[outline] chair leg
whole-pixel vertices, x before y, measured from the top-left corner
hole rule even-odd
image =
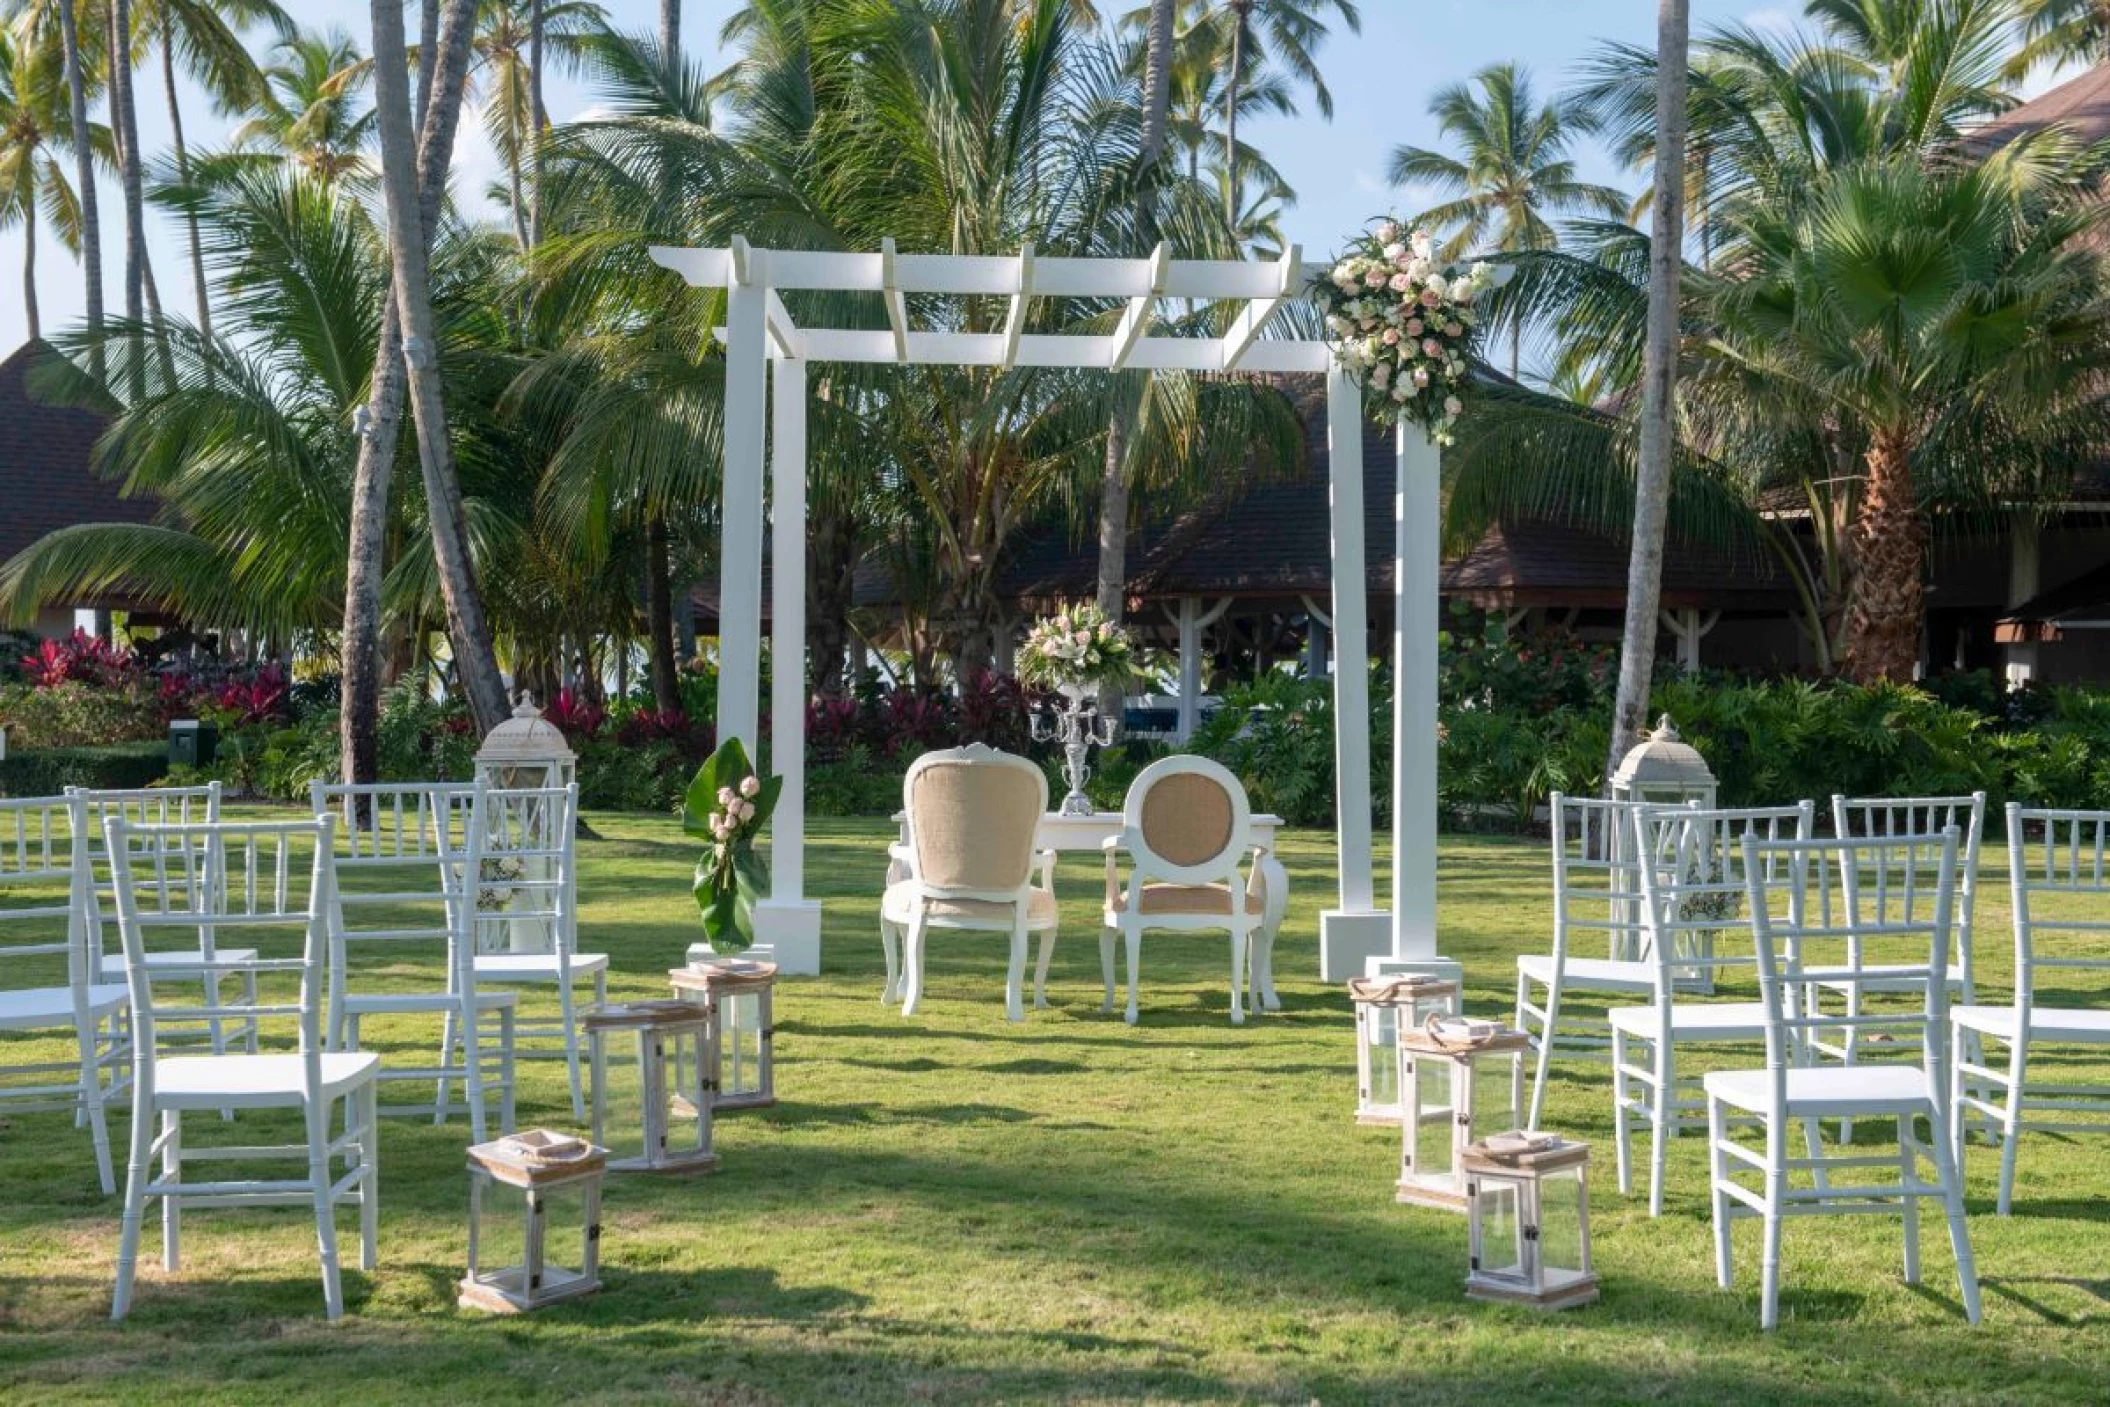
[[[148,1164],[152,1141],[153,1113],[151,1096],[135,1087],[125,1198],[121,1221],[121,1235],[112,1306],[112,1320],[121,1321],[128,1314],[131,1304],[143,1214],[149,1180]]]
[[[1675,1130],[1676,1115],[1675,1110],[1676,1088],[1674,1070],[1674,1044],[1666,1029],[1655,1044],[1653,1065],[1656,1082],[1652,1095],[1650,1115],[1651,1126],[1650,1217],[1661,1217],[1668,1144]]]
[[[1005,992],[1007,1020],[1015,1023],[1024,1021],[1023,992],[1024,974],[1027,958],[1027,935],[1023,912],[1016,917],[1011,933]]]
[[[91,1135],[101,1191],[107,1197],[116,1191],[112,1151],[109,1138],[100,1063],[100,1025],[92,1021],[77,1033],[80,1060],[79,1121],[87,1124]]]
[[[1115,957],[1116,939],[1116,930],[1102,926],[1099,942],[1104,988],[1104,995],[1101,1009],[1102,1013],[1110,1013],[1115,1009],[1116,993]]]
[[[462,1002],[459,1022],[461,1031],[462,1061],[462,1083],[468,1108],[473,1143],[480,1144],[486,1141],[486,1089],[482,1067],[480,1037],[480,1017],[472,993]],[[444,1118],[448,1107],[442,1103],[437,1112]]]
[[[1761,1328],[1767,1331],[1777,1327],[1784,1200],[1786,1185],[1784,1134],[1779,1127],[1780,1113],[1776,1111],[1767,1118],[1765,1129],[1767,1144],[1763,1230]]]
[[[570,973],[566,970],[560,970],[557,983],[566,1062],[574,1119],[582,1120],[587,1116],[580,1071],[578,1033],[574,1013],[574,997]]]
[[[1553,1048],[1554,1023],[1559,1007],[1559,988],[1557,984],[1549,984],[1544,1018],[1539,1027],[1532,1089],[1526,1127],[1535,1129],[1540,1127]],[[1526,1011],[1530,978],[1520,971],[1518,975],[1515,1022],[1517,1029],[1528,1031]]]
[[[1231,949],[1230,1004],[1231,1021],[1235,1026],[1244,1024],[1246,1015],[1243,989],[1249,937],[1247,928],[1234,922],[1230,932]]]
[[[1918,1198],[1907,1193],[1901,1196],[1903,1277],[1905,1283],[1916,1286],[1920,1280],[1920,1228]],[[1897,1121],[1898,1157],[1901,1185],[1908,1185],[1916,1180],[1916,1157],[1914,1151],[1914,1120],[1909,1116],[1900,1116]]]
[[[362,1177],[360,1193],[361,1269],[370,1273],[377,1267],[379,1195],[377,1081],[368,1081],[356,1096],[356,1105],[361,1126],[360,1140],[358,1146]]]
[[[1724,1105],[1710,1096],[1707,1101],[1709,1125],[1712,1212],[1717,1280],[1721,1289],[1729,1289],[1732,1284],[1731,1240],[1732,1200],[1723,1187],[1730,1174],[1729,1158],[1723,1147],[1727,1133]]]
[[[2010,1050],[2007,1094],[2001,1124],[2001,1154],[1996,1213],[2002,1216],[2010,1215],[2023,1113],[2023,1097],[2026,1074],[2027,1039],[2022,1031],[2008,1033],[2015,1038]]]
[[[1611,1030],[1613,1079],[1613,1106],[1615,1141],[1615,1160],[1617,1185],[1621,1196],[1632,1196],[1631,1103],[1627,1073],[1627,1046],[1625,1032],[1615,1024]],[[1542,1036],[1542,1041],[1550,1045],[1550,1037]],[[1530,1127],[1538,1127],[1535,1119]]]
[[[1981,1321],[1982,1309],[1979,1284],[1968,1236],[1961,1178],[1957,1166],[1950,1156],[1950,1142],[1943,1114],[1937,1105],[1931,1111],[1931,1152],[1943,1194],[1953,1255],[1956,1261],[1960,1292],[1969,1322],[1975,1325]]]
[[[443,1012],[442,1048],[440,1062],[443,1070],[453,1063],[457,1041],[455,1012],[450,1009]],[[437,1079],[433,1122],[435,1126],[444,1123],[449,1102],[450,1080],[444,1072]]]
[[[883,1003],[893,1003],[901,997],[900,935],[894,926],[882,916],[880,923],[880,936],[886,976],[881,999]]]
[[[516,1128],[516,1017],[512,1006],[500,1008],[499,1026],[501,1049],[501,1131],[510,1135]]]
[[[1278,1012],[1281,1008],[1281,1002],[1273,981],[1273,965],[1274,947],[1278,933],[1278,926],[1271,924],[1262,929],[1257,954],[1257,971],[1260,983],[1260,997],[1265,1010]]]
[[[1049,928],[1042,931],[1038,938],[1038,952],[1035,976],[1034,1005],[1036,1009],[1045,1009],[1048,1005],[1045,994],[1046,983],[1057,934],[1057,929]]]
[[[1123,929],[1127,974],[1127,1005],[1124,1020],[1130,1025],[1137,1024],[1139,1017],[1138,989],[1141,936],[1141,927],[1131,922],[1123,924]]]
[[[926,917],[919,911],[912,916],[906,933],[904,952],[906,988],[902,1008],[903,1016],[913,1016],[919,1006],[922,994],[925,956],[926,928]]]
[[[181,1110],[164,1110],[162,1117],[162,1181],[169,1186],[180,1184],[182,1172]],[[180,1269],[180,1197],[166,1191],[161,1199],[163,1246],[162,1258],[164,1271],[174,1273]]]
[[[334,1321],[344,1313],[329,1165],[327,1153],[329,1110],[326,1103],[304,1105],[308,1150],[308,1175],[317,1224],[318,1247],[325,1298],[326,1317]]]

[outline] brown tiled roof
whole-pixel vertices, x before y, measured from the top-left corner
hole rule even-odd
[[[2110,138],[2110,64],[2098,65],[1991,120],[1969,133],[1966,141],[1973,151],[1988,152],[2056,124],[2064,126],[2073,138],[2086,145]]]
[[[1544,522],[1524,522],[1492,528],[1468,554],[1443,567],[1441,593],[1482,606],[1513,608],[1536,606],[1624,608],[1630,544],[1567,526]],[[1793,604],[1792,588],[1770,559],[1740,559],[1673,541],[1666,545],[1660,597],[1665,608],[1780,609]]]
[[[1996,639],[2005,644],[2060,640],[2064,627],[2082,622],[2099,623],[2110,619],[2110,564],[2083,573],[2005,612],[1996,624]]]
[[[96,476],[90,468],[93,445],[109,422],[97,412],[52,404],[38,398],[29,385],[31,368],[41,358],[58,354],[45,343],[31,342],[0,362],[0,506],[0,562],[9,559],[48,533],[64,527],[101,522],[145,523],[153,520],[157,506],[152,500],[123,497],[118,482]]]

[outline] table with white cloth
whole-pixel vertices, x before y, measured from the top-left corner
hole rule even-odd
[[[1276,852],[1277,833],[1285,822],[1273,814],[1256,814],[1249,817],[1253,843],[1260,851],[1251,866],[1247,892],[1261,899],[1262,922],[1255,935],[1251,967],[1251,989],[1267,1011],[1281,1007],[1272,980],[1272,949],[1287,907],[1287,873]],[[1125,816],[1119,811],[1100,811],[1085,815],[1050,812],[1041,816],[1034,842],[1036,854],[1101,853],[1107,841],[1123,834]],[[899,839],[889,847],[888,885],[910,877],[906,812],[896,812],[893,819],[900,829]]]

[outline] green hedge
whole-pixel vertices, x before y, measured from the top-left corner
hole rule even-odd
[[[163,778],[170,769],[166,742],[138,742],[98,746],[38,749],[11,754],[0,761],[0,796],[15,797],[54,796],[70,786],[110,789],[148,787]]]

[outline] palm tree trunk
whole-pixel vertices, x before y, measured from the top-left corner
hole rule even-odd
[[[1618,686],[1606,771],[1607,781],[1641,732],[1648,708],[1659,622],[1661,574],[1673,458],[1678,295],[1685,190],[1684,153],[1687,122],[1688,0],[1660,0],[1656,106],[1657,134],[1648,303],[1634,521]]]
[[[41,341],[41,330],[36,280],[36,239],[37,213],[33,201],[23,220],[24,259],[23,264],[24,300],[28,337],[31,342]]]
[[[179,180],[188,180],[187,153],[173,57],[173,19],[165,7],[162,12],[161,53],[163,75],[167,94],[174,159]],[[209,341],[212,335],[212,328],[209,293],[202,256],[200,229],[197,217],[193,213],[186,216],[188,238],[200,334]]]
[[[392,283],[384,294],[365,432],[360,442],[352,491],[341,662],[340,767],[346,781],[371,782],[378,777],[381,587],[385,572],[390,490],[406,390],[401,327]],[[427,97],[419,129],[420,223],[427,239],[437,224],[460,108],[477,0],[450,0],[444,39],[439,32],[440,0],[426,0],[431,39],[421,52],[421,83]],[[418,622],[416,636],[422,654],[423,622]]]
[[[394,289],[403,331],[403,358],[426,492],[428,517],[451,641],[465,693],[479,728],[487,734],[508,716],[506,691],[475,582],[464,526],[462,497],[448,439],[418,173],[410,123],[411,102],[403,26],[403,0],[371,0],[374,34],[372,68]],[[436,88],[434,100],[442,104],[459,99]]]
[[[515,133],[508,155],[509,199],[510,211],[517,243],[524,252],[530,247],[530,236],[526,215],[520,157],[521,134]]]
[[[674,639],[670,541],[665,518],[655,514],[646,522],[647,562],[646,602],[649,657],[655,708],[664,713],[680,710],[682,702],[678,678],[680,664]]]
[[[1920,661],[1925,609],[1926,524],[1919,510],[1911,472],[1911,441],[1907,431],[1877,431],[1865,458],[1867,474],[1856,517],[1849,534],[1853,566],[1846,601],[1846,672],[1858,682],[1910,682]]]
[[[68,86],[77,189],[81,209],[82,257],[86,288],[86,316],[90,340],[91,369],[96,381],[102,381],[105,368],[101,339],[104,317],[104,305],[98,201],[86,101],[86,88],[74,0],[58,0],[66,78]]]
[[[1226,123],[1224,151],[1224,208],[1227,227],[1236,228],[1236,165],[1238,109],[1241,95],[1245,27],[1251,7],[1251,0],[1231,0],[1230,8],[1233,13],[1233,31],[1225,100]]]
[[[660,0],[659,11],[658,38],[664,62],[672,63],[678,59],[680,52],[681,0]]]
[[[806,594],[807,647],[814,693],[835,699],[845,695],[850,633],[848,618],[853,606],[859,528],[855,514],[824,502],[816,506],[809,525],[809,566]]]
[[[143,295],[144,263],[146,255],[143,208],[143,182],[136,129],[131,110],[131,67],[129,58],[130,0],[110,0],[108,16],[109,99],[113,131],[118,147],[125,220],[124,310],[131,325],[128,373],[135,393],[144,386],[144,345],[139,331],[144,322]]]
[[[543,138],[548,123],[543,100],[543,82],[545,39],[545,0],[530,0],[530,127],[531,187],[527,234],[529,249],[540,244],[543,206]]]
[[[433,89],[439,39],[439,29],[442,0],[420,0],[420,57],[418,83],[414,112],[414,121],[421,140],[426,124]]]

